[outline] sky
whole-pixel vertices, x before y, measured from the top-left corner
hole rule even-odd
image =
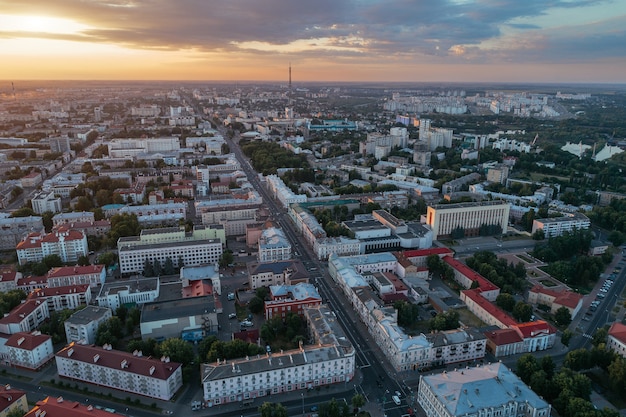
[[[293,84],[310,81],[445,82],[626,83],[626,0],[164,0],[0,0],[0,80],[170,80],[287,81],[291,63]]]

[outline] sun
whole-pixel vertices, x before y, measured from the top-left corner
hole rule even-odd
[[[3,32],[30,33],[70,34],[79,32],[87,28],[87,26],[72,20],[47,16],[29,15],[12,15],[0,14],[0,27]]]

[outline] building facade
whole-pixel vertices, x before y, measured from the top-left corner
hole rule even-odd
[[[429,417],[491,416],[524,417],[551,417],[551,406],[533,391],[502,363],[495,363],[478,367],[468,368],[456,371],[430,375],[421,375],[417,396],[417,401]]]
[[[462,230],[465,237],[478,236],[482,226],[499,226],[502,233],[506,233],[509,219],[510,204],[503,201],[486,201],[482,202],[449,204],[440,204],[427,207],[426,222],[431,228],[433,232],[433,240],[443,237],[450,237],[455,230]]]
[[[54,352],[51,336],[42,334],[38,331],[32,332],[19,332],[10,336],[5,345],[11,365],[33,370],[38,370],[54,357]]]
[[[88,306],[72,314],[64,323],[65,332],[67,343],[76,342],[91,344],[95,344],[96,333],[99,325],[112,317],[112,311],[108,308],[92,306]]]
[[[58,255],[64,263],[68,263],[77,262],[80,257],[88,255],[87,237],[84,233],[73,230],[56,230],[49,234],[41,233],[32,233],[17,244],[16,248],[19,264],[22,265],[29,262],[40,262],[45,257],[51,255]]]
[[[138,353],[129,353],[111,349],[110,345],[103,347],[71,343],[55,354],[58,376],[94,384],[162,400],[169,401],[182,385],[182,367],[180,363],[170,362],[169,358],[164,358],[160,360],[142,356]]]

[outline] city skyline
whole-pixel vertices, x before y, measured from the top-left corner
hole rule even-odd
[[[387,1],[371,0],[321,1],[308,3],[279,0],[221,2],[113,0],[107,2],[71,0],[22,2],[14,0],[0,0],[0,48],[3,52],[3,65],[0,69],[0,80],[196,80],[287,81],[289,62],[293,70],[293,83],[313,81],[466,82],[625,83],[626,47],[626,2],[618,0],[531,0],[524,2],[513,0],[397,0]]]

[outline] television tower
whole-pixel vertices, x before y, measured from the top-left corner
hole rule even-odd
[[[291,67],[291,63],[289,63],[289,82],[288,87],[290,92],[291,92],[292,86]]]

